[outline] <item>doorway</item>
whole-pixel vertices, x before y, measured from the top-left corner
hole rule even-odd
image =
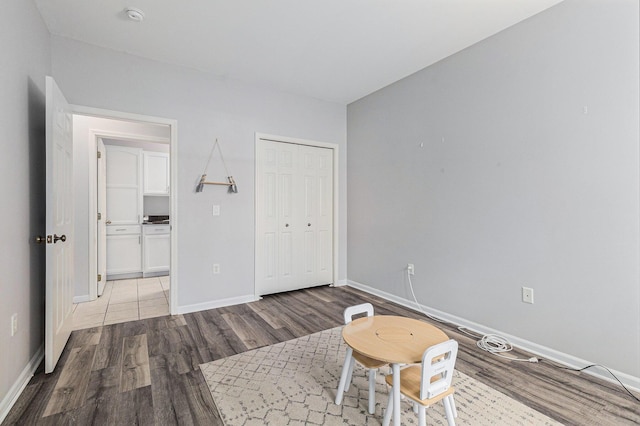
[[[77,235],[88,229],[84,243],[87,248],[86,259],[77,259],[76,274],[79,278],[74,301],[74,329],[98,325],[98,321],[107,324],[175,313],[176,290],[177,238],[173,224],[177,218],[176,198],[171,189],[176,187],[176,121],[172,120],[82,107],[74,107],[74,133],[84,145],[85,152],[79,151],[74,161],[81,162],[86,159],[87,192],[85,209],[76,209],[78,216],[86,218],[84,224],[79,224]]]

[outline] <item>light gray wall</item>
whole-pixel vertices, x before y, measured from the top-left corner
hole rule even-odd
[[[170,130],[168,126],[109,119],[79,115],[74,115],[73,123],[74,141],[74,236],[75,252],[74,257],[75,301],[88,301],[90,289],[90,246],[96,244],[96,236],[89,233],[89,226],[90,204],[97,202],[90,198],[89,182],[97,178],[89,175],[89,161],[95,161],[94,153],[95,145],[95,133],[105,135],[124,134],[132,138],[142,138],[147,137],[154,140],[170,140]],[[130,142],[129,145],[148,149],[152,146],[157,150],[168,152],[168,146],[159,149],[154,146],[162,146],[157,143]],[[118,143],[117,141],[105,139],[105,144]]]
[[[639,191],[639,14],[637,1],[568,0],[536,16],[348,106],[348,237],[349,279],[407,299],[412,299],[403,269],[408,262],[416,264],[415,293],[422,304],[583,359],[598,362],[640,378]],[[521,303],[521,285],[535,289],[535,305]]]
[[[254,133],[259,132],[336,143],[340,146],[341,209],[338,221],[340,232],[340,252],[339,279],[346,279],[346,106],[223,80],[191,69],[168,65],[54,36],[52,40],[53,74],[70,103],[112,110],[170,118],[178,120],[178,262],[179,284],[178,305],[187,306],[254,294]],[[239,194],[227,194],[223,188],[207,187],[203,193],[194,193],[215,137],[219,138],[228,167],[238,184]],[[221,205],[221,217],[213,217],[211,211],[213,203]],[[210,176],[225,177],[222,170],[209,169]],[[212,275],[212,263],[220,263],[220,275]]]
[[[0,407],[13,384],[44,342],[44,246],[34,245],[32,237],[45,234],[44,218],[44,172],[45,150],[44,121],[45,113],[44,78],[50,71],[51,63],[49,34],[37,10],[33,1],[3,1],[0,16],[0,94],[0,148],[0,222],[2,226],[2,237],[0,241],[0,327],[0,346],[2,350],[0,366]],[[13,313],[18,313],[19,331],[14,337],[10,336],[10,318]]]

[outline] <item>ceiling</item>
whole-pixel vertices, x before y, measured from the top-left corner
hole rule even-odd
[[[167,63],[189,67],[213,74],[222,79],[231,79],[324,100],[347,104],[413,73],[556,4],[562,0],[205,0],[121,0],[99,1],[75,0],[35,0],[51,33],[57,35]],[[144,10],[145,18],[141,23],[129,20],[124,12],[126,5]]]

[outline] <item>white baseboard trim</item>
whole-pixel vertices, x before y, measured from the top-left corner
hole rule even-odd
[[[74,304],[80,303],[92,301],[91,300],[89,295],[83,295],[81,296],[74,296],[73,301]]]
[[[189,305],[177,306],[177,314],[183,314],[196,312],[223,307],[253,302],[259,300],[253,295],[246,295],[242,296],[217,300]]]
[[[2,423],[17,400],[31,379],[44,357],[44,345],[42,345],[36,352],[25,367],[19,376],[0,403],[0,423]]]
[[[347,279],[337,280],[334,284],[332,284],[333,287],[337,287],[346,286],[348,284],[348,280]]]
[[[578,369],[594,363],[518,337],[504,333],[500,331],[466,319],[437,310],[424,305],[419,306],[414,302],[349,279],[347,285],[417,311],[420,311],[420,307],[427,313],[448,322],[468,329],[483,335],[490,334],[497,334],[506,338],[515,346],[519,348],[539,356],[562,364],[568,367]],[[610,369],[624,385],[637,391],[640,391],[640,377],[636,377],[629,374]],[[585,373],[604,379],[610,382],[617,383],[613,377],[605,370],[597,367],[588,370],[584,370]]]

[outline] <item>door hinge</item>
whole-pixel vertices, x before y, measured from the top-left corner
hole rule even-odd
[[[99,283],[102,279],[102,276],[103,275],[99,274],[97,276],[97,280]]]
[[[101,213],[97,213],[97,219],[99,222],[102,218]]]
[[[100,159],[101,159],[102,155],[100,151],[97,151],[97,158]]]

